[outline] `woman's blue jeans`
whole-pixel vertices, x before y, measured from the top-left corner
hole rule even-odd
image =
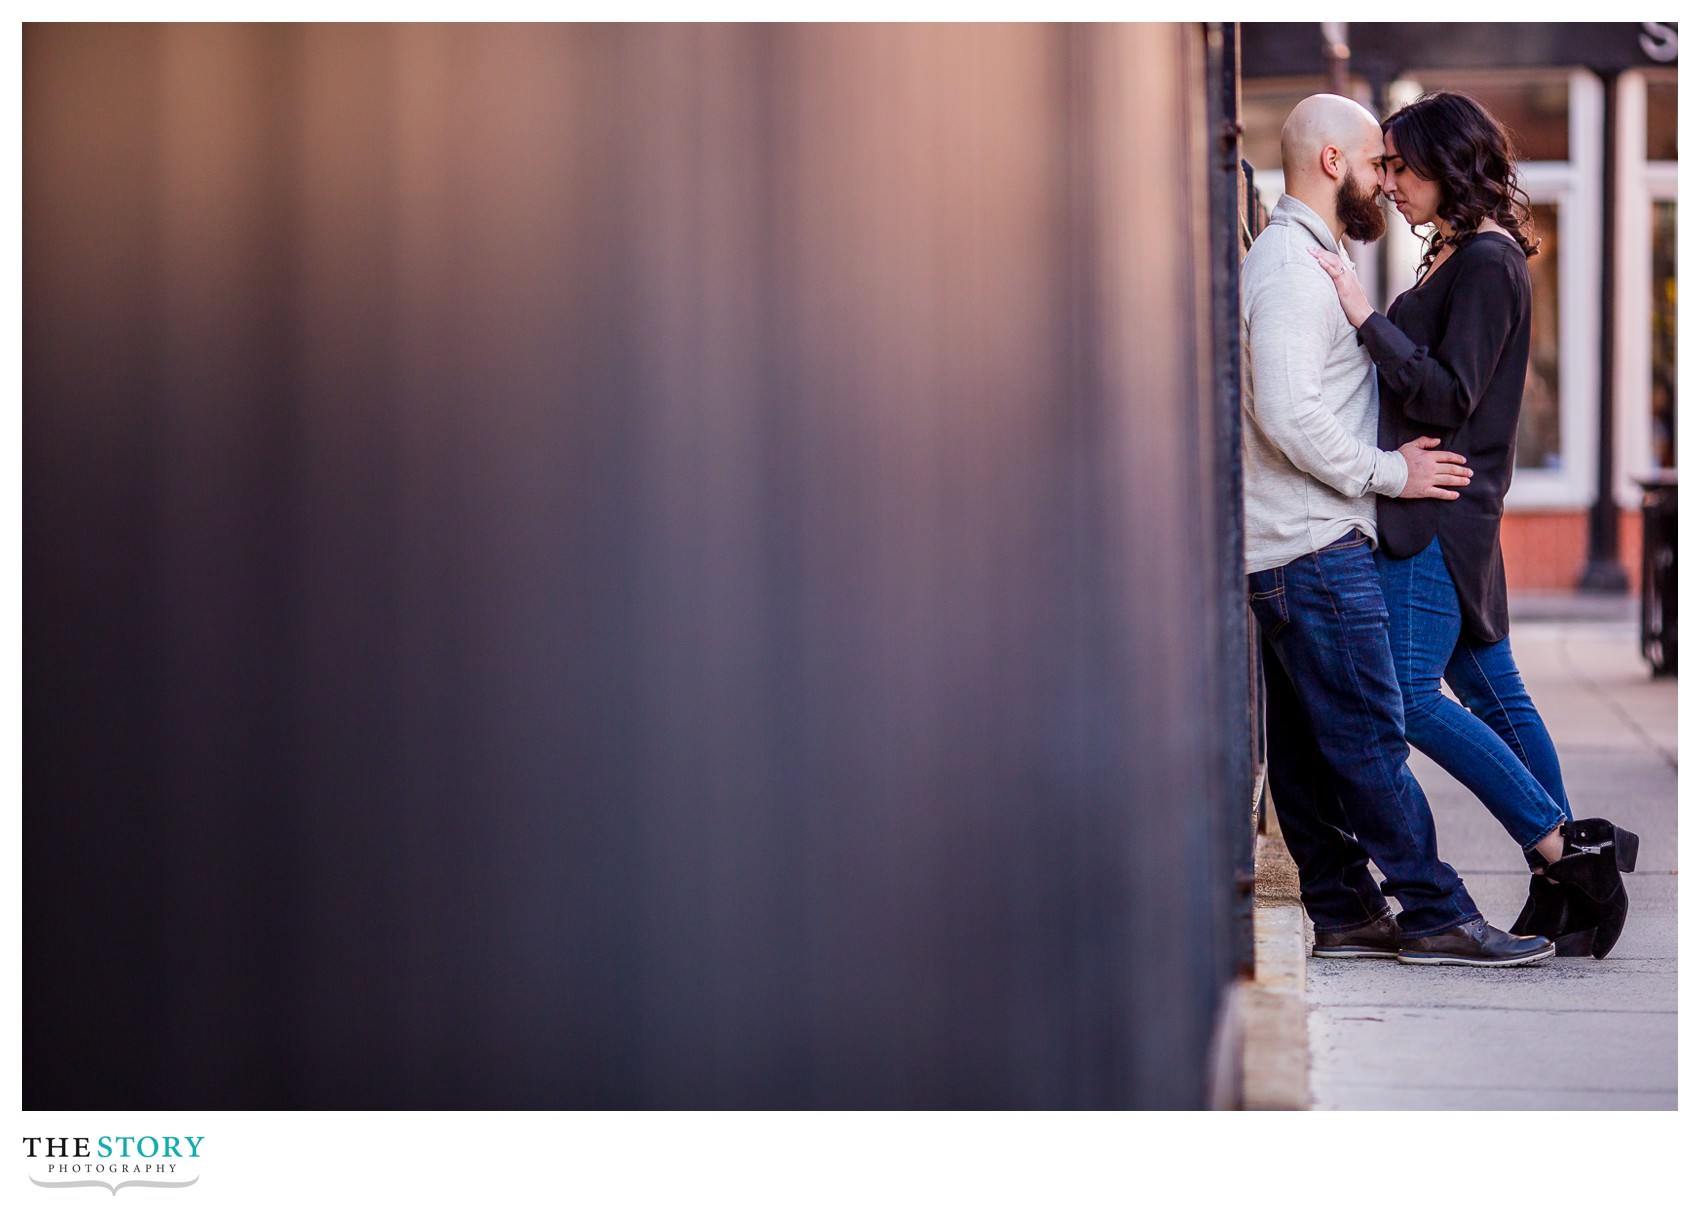
[[[1246,577],[1250,604],[1261,634],[1267,693],[1268,779],[1283,836],[1298,866],[1303,904],[1319,929],[1340,930],[1360,926],[1388,911],[1383,891],[1400,899],[1399,929],[1406,938],[1437,933],[1481,916],[1454,869],[1439,860],[1430,805],[1408,767],[1401,698],[1387,641],[1387,616],[1368,538],[1355,530],[1324,549]],[[1387,880],[1379,889],[1368,868],[1371,858]]]
[[[1391,647],[1403,702],[1407,740],[1475,794],[1525,851],[1571,815],[1554,744],[1521,679],[1508,638],[1489,644],[1463,634],[1458,596],[1437,537],[1426,549],[1410,559],[1394,559],[1378,551],[1375,560],[1389,614]],[[1458,697],[1455,703],[1441,692],[1442,678]]]

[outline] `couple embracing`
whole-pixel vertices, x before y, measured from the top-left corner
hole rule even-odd
[[[1344,96],[1312,95],[1292,110],[1281,133],[1285,192],[1243,263],[1242,318],[1251,382],[1244,414],[1247,592],[1260,635],[1266,682],[1269,790],[1315,932],[1315,956],[1393,958],[1405,963],[1509,968],[1564,955],[1606,956],[1622,931],[1628,905],[1620,872],[1633,870],[1638,838],[1602,818],[1574,819],[1553,743],[1511,655],[1499,525],[1510,477],[1530,346],[1531,291],[1526,262],[1538,250],[1505,129],[1472,98],[1445,92],[1427,95],[1382,122]],[[1523,852],[1531,873],[1528,900],[1509,932],[1486,923],[1454,869],[1440,860],[1430,804],[1407,765],[1408,743],[1430,756],[1481,800]],[[1369,306],[1339,239],[1371,241],[1385,233],[1382,196],[1414,227],[1432,225],[1416,284],[1381,314]]]

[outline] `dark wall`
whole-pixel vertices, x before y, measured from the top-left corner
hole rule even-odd
[[[1212,486],[1201,31],[1196,27],[26,27],[24,34],[24,1106],[71,1107],[1198,1106],[1215,1010],[1233,963],[1224,831],[1244,814],[1220,784],[1220,682],[1224,605],[1213,590],[1237,516]]]
[[[1571,22],[1511,23],[1437,21],[1415,23],[1352,22],[1347,31],[1352,71],[1384,82],[1403,72],[1427,68],[1504,70],[1519,67],[1584,66],[1606,71],[1676,65],[1679,23],[1623,22],[1599,23]],[[1251,22],[1241,26],[1245,78],[1321,74],[1325,71],[1320,23]]]

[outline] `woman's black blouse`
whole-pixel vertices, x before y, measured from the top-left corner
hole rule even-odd
[[[1490,643],[1505,637],[1509,624],[1499,526],[1513,471],[1516,437],[1530,351],[1532,291],[1524,254],[1514,241],[1496,233],[1476,233],[1466,238],[1426,281],[1397,297],[1385,317],[1374,313],[1359,327],[1359,338],[1378,365],[1380,397],[1379,446],[1390,451],[1421,435],[1441,438],[1442,448],[1464,454],[1475,476],[1456,500],[1382,498],[1378,503],[1379,540],[1385,553],[1401,559],[1419,554],[1438,533],[1446,564],[1458,591],[1465,634]]]

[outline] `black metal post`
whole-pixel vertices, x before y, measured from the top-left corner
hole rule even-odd
[[[1206,36],[1210,127],[1215,133],[1210,164],[1212,346],[1215,351],[1211,448],[1219,517],[1235,522],[1222,528],[1224,540],[1218,561],[1218,589],[1226,651],[1245,651],[1249,644],[1249,628],[1243,603],[1244,534],[1239,523],[1243,507],[1240,423],[1241,353],[1239,335],[1241,128],[1239,117],[1238,24],[1209,23]],[[1216,713],[1224,802],[1250,806],[1250,813],[1231,817],[1227,844],[1236,875],[1232,950],[1240,975],[1251,976],[1255,963],[1252,917],[1255,854],[1252,752],[1248,740],[1253,723],[1250,672],[1245,662],[1226,660],[1215,665],[1220,679]]]
[[[1625,593],[1628,588],[1628,578],[1618,552],[1618,514],[1613,483],[1615,408],[1614,376],[1616,275],[1615,270],[1615,241],[1617,206],[1617,91],[1619,72],[1611,70],[1599,72],[1604,86],[1604,159],[1602,179],[1599,398],[1595,501],[1590,512],[1587,560],[1577,583],[1581,590],[1604,593]]]
[[[1378,270],[1377,276],[1381,307],[1384,311],[1394,295],[1391,279],[1392,265],[1389,240],[1384,238],[1375,243],[1373,252]],[[1389,115],[1389,92],[1390,80],[1386,71],[1378,69],[1369,72],[1371,100],[1370,107],[1378,120],[1385,120]]]

